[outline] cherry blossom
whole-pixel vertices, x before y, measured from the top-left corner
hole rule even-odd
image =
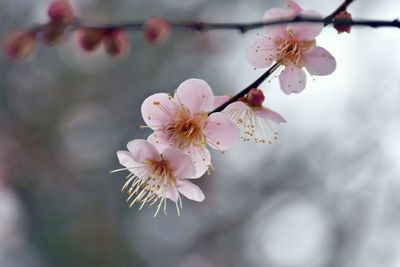
[[[229,116],[242,130],[242,138],[244,141],[248,141],[252,140],[257,143],[266,143],[271,144],[273,140],[278,139],[279,133],[274,129],[274,124],[285,123],[286,121],[281,115],[263,106],[263,104],[265,97],[261,90],[253,88],[243,97],[238,101],[231,104],[225,108],[223,112]]]
[[[128,201],[131,207],[136,203],[140,203],[140,211],[147,203],[151,206],[158,202],[157,208],[154,216],[156,216],[163,205],[164,213],[166,213],[166,199],[171,199],[175,204],[179,216],[182,206],[182,202],[180,194],[184,195],[188,199],[200,202],[204,200],[204,194],[198,186],[187,180],[195,175],[196,171],[192,161],[191,157],[174,148],[167,148],[161,154],[152,144],[145,140],[138,139],[132,141],[127,144],[128,151],[118,151],[117,154],[119,161],[125,168],[112,171],[115,172],[125,170],[131,171],[122,189],[128,193]]]
[[[236,126],[225,114],[218,112],[208,115],[208,113],[213,109],[214,95],[210,87],[205,81],[197,79],[188,79],[179,85],[173,97],[165,93],[157,93],[147,98],[144,102],[141,109],[143,118],[146,124],[155,132],[149,136],[148,140],[152,143],[161,151],[168,147],[174,147],[191,156],[196,168],[195,178],[201,176],[208,170],[212,169],[210,153],[206,146],[207,145],[222,152],[228,149],[236,142],[240,135],[239,130]]]
[[[275,60],[285,67],[279,76],[280,87],[286,94],[295,93],[299,93],[304,90],[306,83],[306,74],[303,69],[305,67],[310,74],[322,76],[330,74],[336,69],[336,62],[334,58],[328,51],[321,47],[317,46],[315,38],[319,35],[324,26],[322,23],[300,23],[289,25],[285,24],[266,27],[266,36],[256,40],[254,44],[248,48],[246,55],[248,61],[257,68],[268,68]],[[277,8],[273,8],[267,11],[264,16],[264,20],[275,20],[279,19],[292,18],[298,15],[306,17],[322,18],[318,12],[309,10],[303,10],[296,2],[287,0],[288,9]]]
[[[110,56],[117,57],[121,57],[127,54],[129,50],[129,43],[128,38],[123,30],[119,28],[81,28],[77,33],[77,43],[82,49],[87,52],[92,52],[98,49],[102,45],[104,45],[104,49]]]
[[[21,29],[11,34],[7,38],[4,45],[4,53],[8,58],[13,59],[19,59],[25,57],[29,55],[33,52],[35,45],[36,41],[35,40],[35,34],[32,30],[28,29]]]
[[[42,30],[41,40],[48,45],[54,45],[61,41],[67,28],[75,21],[75,17],[73,9],[68,0],[58,0],[51,3],[48,9],[48,14],[49,20],[44,26]]]
[[[171,26],[169,22],[163,18],[155,17],[149,19],[145,21],[143,29],[143,32],[145,40],[151,44],[154,44],[163,42],[167,40],[170,34],[171,30]]]

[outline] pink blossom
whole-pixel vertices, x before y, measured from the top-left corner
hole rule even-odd
[[[204,194],[198,186],[187,180],[194,175],[196,171],[192,161],[191,157],[174,148],[167,148],[161,154],[152,144],[145,140],[133,140],[127,144],[128,151],[118,151],[117,154],[119,161],[125,168],[113,171],[113,172],[125,170],[131,171],[122,189],[127,191],[129,195],[127,201],[130,201],[130,207],[137,203],[141,203],[140,210],[146,204],[153,205],[158,202],[157,209],[154,216],[156,216],[163,204],[164,207],[164,213],[166,213],[166,198],[174,201],[179,215],[180,213],[179,209],[183,207],[180,193],[189,199],[200,202],[204,200]]]
[[[69,24],[73,22],[75,18],[75,17],[73,9],[70,4],[69,1],[65,0],[58,0],[51,3],[48,9],[48,15],[51,20],[51,21],[60,23],[65,24]]]
[[[213,107],[214,96],[210,87],[205,81],[197,79],[189,79],[180,84],[173,97],[164,93],[155,94],[147,98],[144,102],[141,109],[143,118],[146,123],[154,132],[148,139],[151,142],[161,151],[165,148],[170,147],[174,147],[179,149],[188,155],[192,156],[192,160],[196,167],[196,172],[195,177],[201,176],[208,170],[212,168],[210,152],[206,147],[207,143],[210,147],[222,151],[230,148],[236,142],[239,137],[239,130],[225,114],[219,112],[208,115]]]
[[[77,41],[79,45],[83,50],[87,52],[91,52],[97,49],[101,44],[107,32],[106,29],[102,28],[80,28],[77,32],[76,37],[77,35]]]
[[[262,105],[265,98],[261,90],[253,88],[251,91],[238,101],[231,104],[222,111],[229,116],[242,130],[242,139],[245,141],[253,140],[257,143],[266,143],[271,144],[273,140],[278,139],[279,133],[274,129],[274,124],[285,123],[286,121],[281,115],[267,108]]]
[[[128,38],[123,30],[119,28],[82,28],[77,31],[77,43],[84,51],[88,52],[92,52],[96,50],[103,45],[105,50],[110,56],[117,57],[122,57],[128,53],[129,47],[129,42]]]
[[[150,43],[151,44],[159,43],[163,42],[167,40],[170,34],[171,30],[171,26],[169,22],[163,18],[155,17],[149,19],[145,21],[143,28],[143,33],[146,41]]]
[[[259,39],[251,46],[248,49],[246,55],[248,61],[257,68],[268,68],[275,60],[285,67],[279,76],[281,89],[287,94],[301,92],[306,87],[306,74],[303,70],[304,66],[311,75],[318,75],[322,76],[330,74],[336,69],[336,62],[333,56],[325,49],[316,45],[316,38],[320,33],[324,27],[322,23],[299,23],[290,25],[276,25],[266,27],[266,36]],[[265,13],[264,17],[265,21],[291,18],[297,15],[307,17],[322,18],[320,14],[314,11],[308,10],[302,10],[298,4],[294,1],[286,0],[288,7],[287,9],[277,8],[272,8]]]
[[[12,33],[6,38],[4,46],[4,52],[7,57],[11,59],[19,59],[25,57],[29,55],[33,52],[35,45],[36,39],[35,32],[29,29],[22,29]]]
[[[109,31],[109,33],[105,36],[103,41],[105,49],[108,54],[113,57],[122,57],[124,56],[128,53],[129,49],[129,42],[128,38],[123,30],[119,29],[114,29]]]
[[[42,30],[41,40],[48,45],[54,45],[61,41],[67,28],[74,22],[75,18],[74,11],[72,7],[69,2],[70,1],[64,0],[56,0],[51,3],[48,9],[49,22],[45,24]]]

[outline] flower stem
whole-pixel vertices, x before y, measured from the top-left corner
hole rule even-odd
[[[220,112],[224,109],[230,104],[240,100],[240,98],[244,96],[253,88],[257,88],[280,66],[280,62],[277,62],[269,68],[266,72],[251,84],[244,89],[240,92],[231,98],[226,102],[215,109],[213,111],[209,112],[209,115],[216,112]]]

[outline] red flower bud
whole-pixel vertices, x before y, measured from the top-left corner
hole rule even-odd
[[[105,49],[109,55],[113,56],[114,57],[121,57],[127,54],[129,42],[127,37],[125,33],[120,29],[112,29],[104,38],[104,43]]]
[[[338,32],[339,34],[345,32],[350,33],[351,31],[351,25],[341,25],[334,22],[334,27]],[[352,18],[351,14],[346,11],[342,11],[337,15],[335,16],[335,20],[352,20]]]
[[[74,12],[71,6],[67,0],[57,0],[50,4],[48,11],[48,15],[50,18],[52,22],[64,24],[70,24],[74,21],[75,15],[74,17]]]
[[[162,18],[151,18],[145,21],[143,30],[144,32],[144,36],[145,40],[152,44],[159,43],[164,41],[168,38],[171,31],[171,26],[169,22]]]
[[[5,55],[11,59],[17,59],[25,57],[32,53],[33,50],[35,45],[35,34],[32,30],[28,30],[24,29],[25,30],[20,30],[13,33],[6,39],[4,46],[4,51]]]
[[[58,43],[62,38],[66,29],[69,26],[51,21],[48,23],[43,27],[41,39],[45,44],[50,45],[54,45]]]
[[[255,108],[262,107],[262,105],[265,99],[265,97],[261,89],[252,88],[243,98],[242,101],[248,104],[250,107]]]
[[[77,31],[77,40],[79,45],[84,51],[89,52],[93,51],[97,48],[98,48],[106,34],[107,34],[107,30],[102,28],[83,28]]]

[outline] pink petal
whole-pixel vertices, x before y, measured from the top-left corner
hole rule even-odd
[[[310,74],[314,75],[318,75],[322,76],[330,74],[336,69],[336,61],[334,57],[326,50],[324,48],[320,47],[317,46],[309,51],[304,57],[304,63],[306,68]]]
[[[295,15],[299,14],[302,10],[302,9],[295,1],[289,0],[285,0],[286,3],[289,9],[291,9]]]
[[[180,179],[193,177],[195,175],[196,171],[195,167],[192,162],[192,158],[189,156],[183,153],[179,150],[174,148],[168,148],[164,150],[162,154],[164,159],[168,161],[169,165],[172,170],[175,177],[175,178]]]
[[[306,85],[306,75],[304,71],[301,69],[291,64],[287,66],[286,66],[279,76],[280,86],[283,91],[287,94],[294,93],[299,93],[304,90],[304,89]]]
[[[254,113],[256,114],[256,116],[269,120],[273,121],[277,123],[286,123],[287,121],[281,115],[276,112],[264,107]]]
[[[298,23],[296,24],[292,24],[291,27],[297,39],[302,40],[313,40],[320,34],[324,27],[323,23]],[[310,10],[306,10],[308,11],[303,11],[299,13],[300,16],[316,18],[317,19],[322,19],[322,17],[318,12]]]
[[[202,202],[205,198],[205,197],[201,189],[196,185],[189,181],[185,180],[179,180],[177,183],[177,187],[178,191],[182,194],[187,198],[195,201]]]
[[[211,88],[204,80],[196,79],[188,79],[179,85],[175,94],[174,98],[176,102],[181,104],[190,110],[192,114],[211,111],[214,99],[214,95]]]
[[[148,159],[159,161],[161,160],[161,158],[158,151],[157,150],[152,144],[145,140],[138,139],[136,140],[130,141],[127,146],[129,151],[131,154],[133,160],[138,163],[144,163],[145,160],[150,160]]]
[[[248,48],[246,52],[246,58],[250,64],[257,68],[266,68],[270,66],[275,60],[276,56],[276,49],[271,37],[265,37],[255,41],[255,43]]]
[[[143,166],[143,164],[139,163],[137,163],[132,157],[131,153],[127,152],[129,151],[118,151],[117,154],[118,159],[120,164],[129,169],[131,169],[130,171],[134,170],[132,169],[134,168]]]
[[[206,123],[205,127],[203,131],[207,138],[207,143],[213,148],[222,151],[229,149],[240,137],[240,132],[237,126],[230,120],[228,116],[220,112],[218,112],[210,115]]]
[[[195,166],[196,170],[196,174],[189,178],[198,178],[204,175],[211,165],[211,156],[209,151],[207,148],[203,147],[191,146],[187,152],[188,155],[192,156],[192,161]]]
[[[268,21],[272,21],[284,19],[289,19],[295,15],[292,10],[288,9],[277,8],[273,8],[266,11],[263,17],[263,20]],[[287,29],[288,24],[282,24],[280,25],[266,26],[265,28],[268,36],[272,38],[284,38],[286,37]]]
[[[142,116],[145,122],[151,129],[156,130],[160,128],[163,125],[169,122],[174,113],[174,108],[173,104],[172,99],[168,94],[162,93],[158,93],[152,95],[145,99],[143,103],[141,108]]]
[[[165,197],[173,201],[173,202],[177,202],[178,200],[179,194],[177,188],[174,186],[167,186],[166,190],[166,194]],[[158,193],[161,194],[162,194],[162,190],[161,192]]]
[[[229,95],[225,95],[221,96],[214,96],[214,100],[213,104],[212,109],[213,110],[220,106],[226,102],[231,98]]]
[[[237,101],[233,103],[228,106],[224,109],[224,113],[226,111],[243,110],[251,110],[251,108],[243,102],[241,101]]]
[[[150,135],[149,136],[147,140],[149,142],[154,145],[159,152],[165,151],[164,150],[164,149],[172,147],[167,135],[166,135],[161,131],[156,131]]]

